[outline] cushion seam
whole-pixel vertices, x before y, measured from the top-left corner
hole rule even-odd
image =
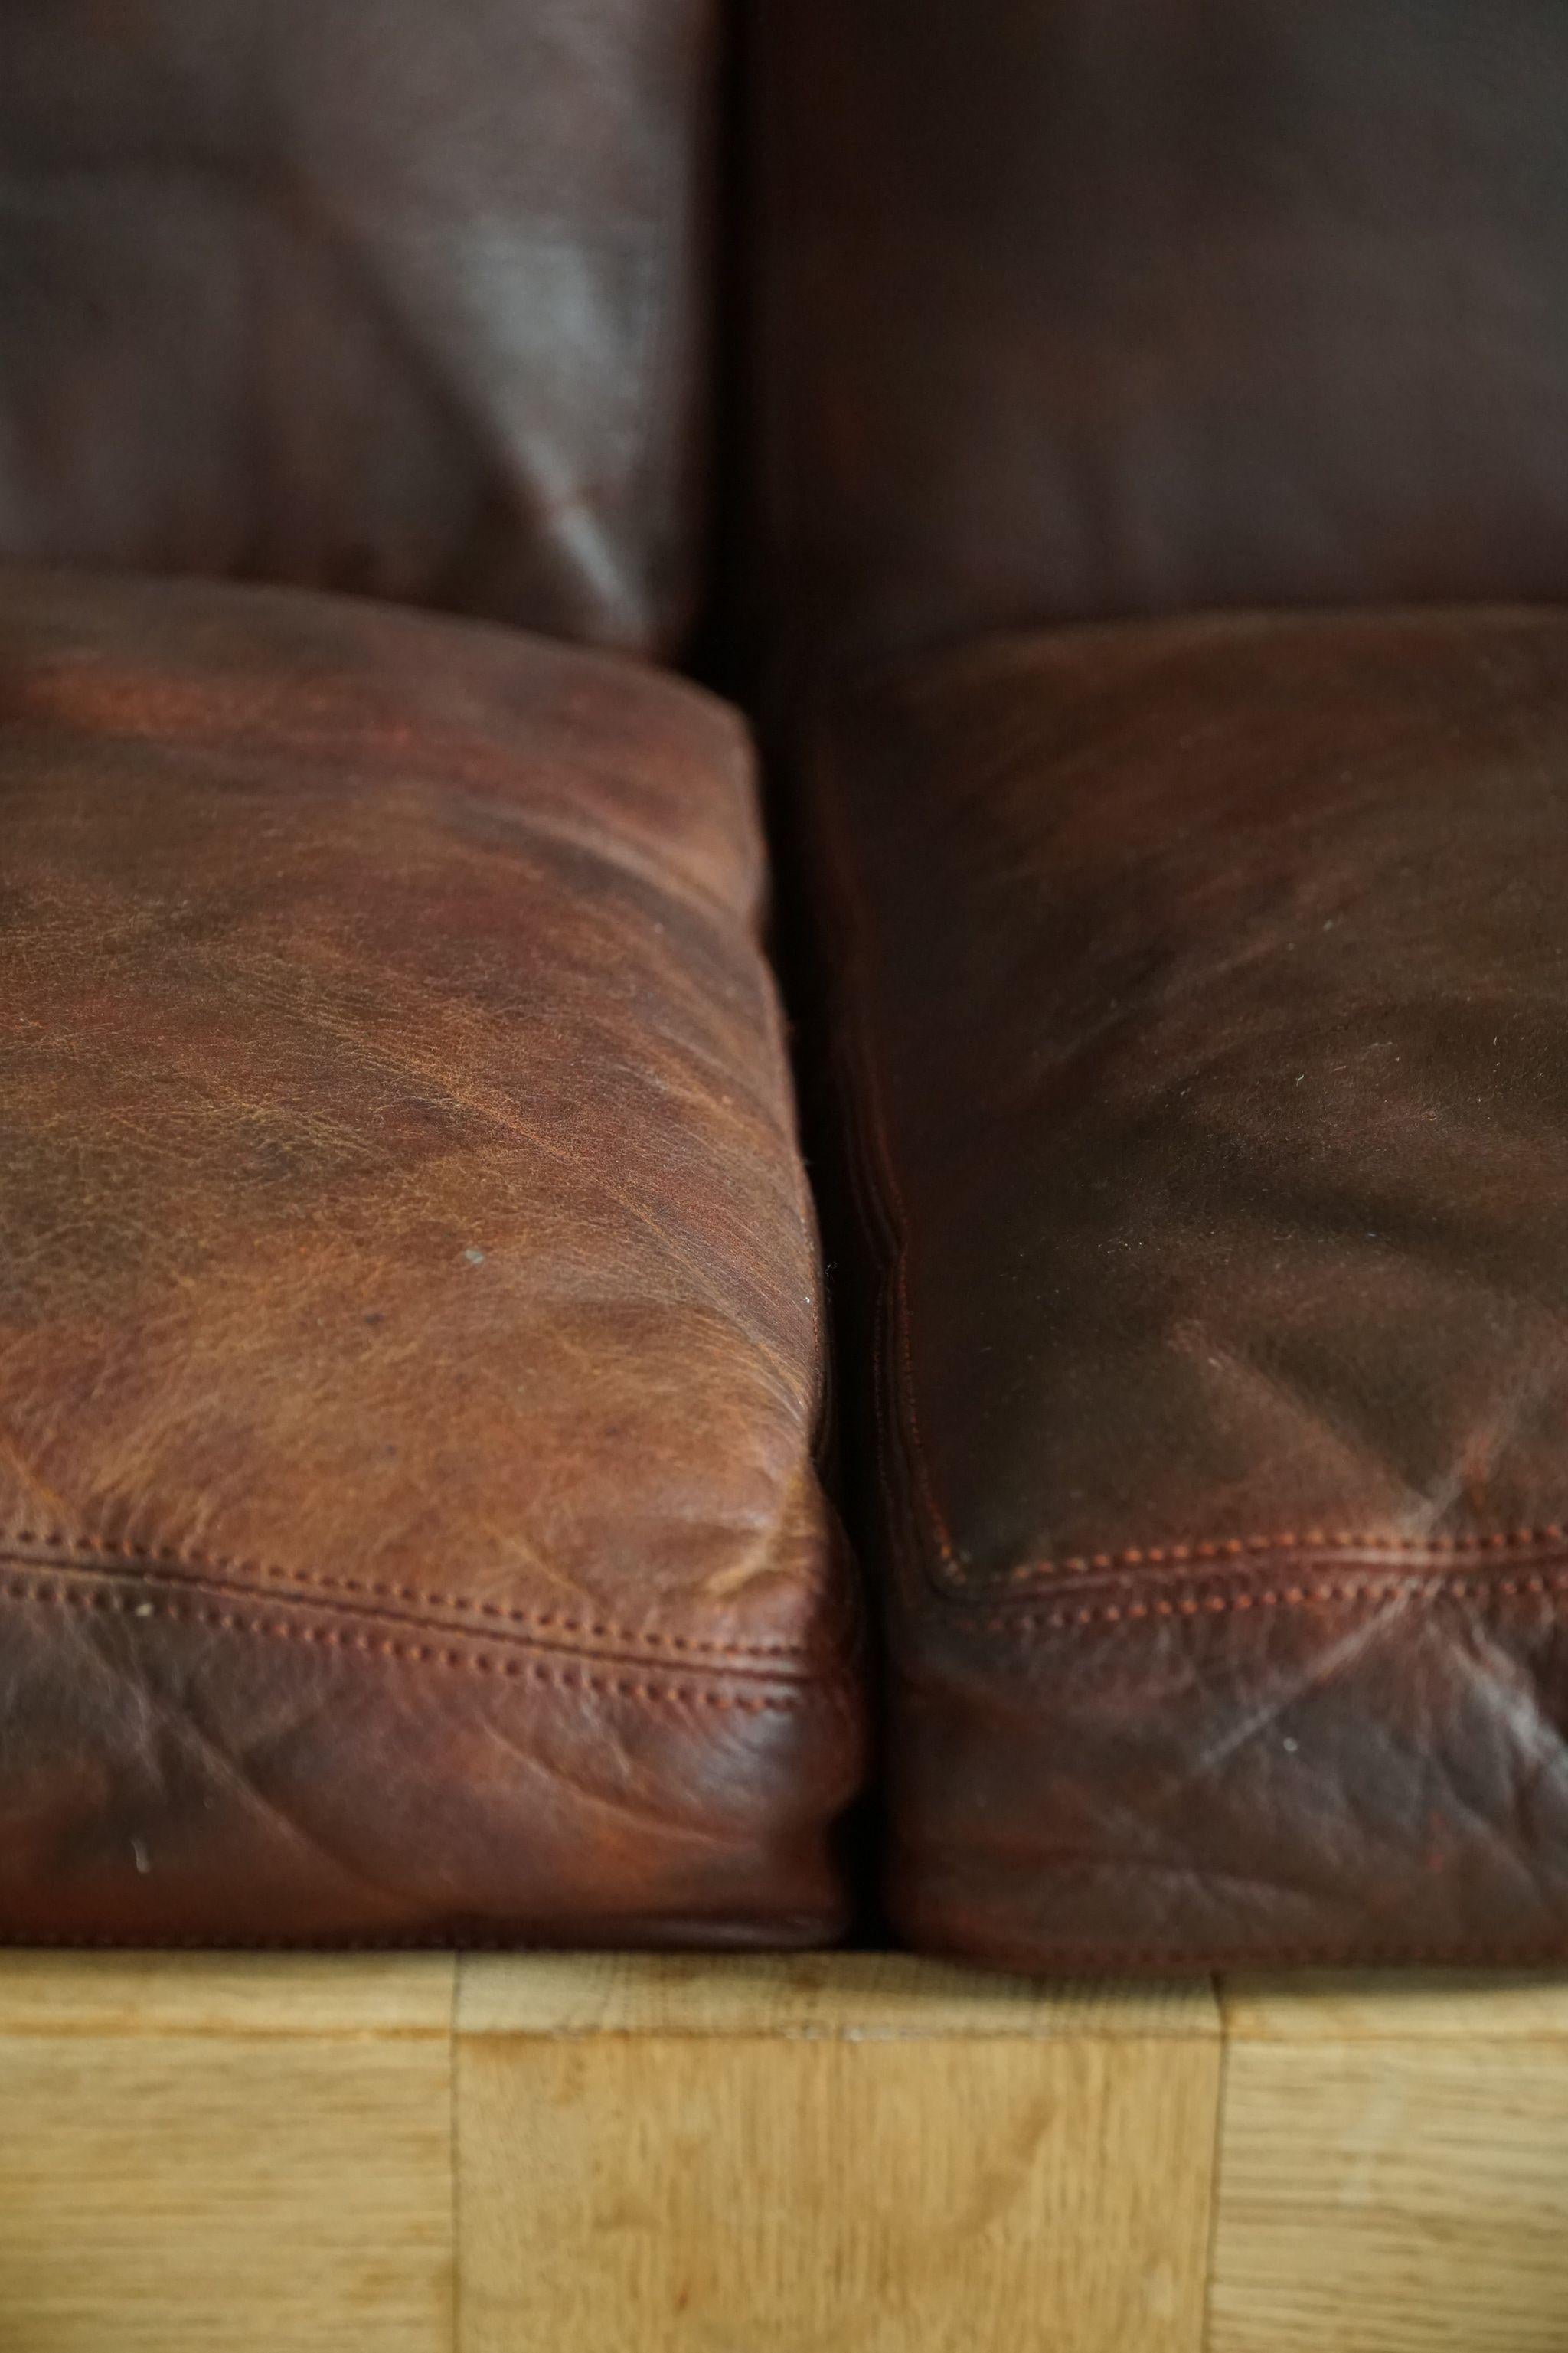
[[[1218,1537],[1131,1546],[1116,1552],[1097,1552],[1028,1560],[1001,1573],[998,1584],[1097,1576],[1131,1568],[1208,1563],[1233,1565],[1257,1557],[1298,1551],[1321,1557],[1379,1551],[1438,1560],[1447,1557],[1563,1546],[1568,1540],[1568,1525],[1545,1522],[1539,1526],[1426,1536],[1323,1529],[1294,1530],[1240,1537]],[[963,1564],[973,1584],[973,1564]]]
[[[1260,1590],[1212,1594],[1194,1593],[1039,1612],[1027,1610],[963,1620],[971,1630],[997,1633],[1063,1630],[1098,1625],[1114,1626],[1156,1620],[1198,1620],[1260,1610],[1305,1608],[1322,1603],[1342,1604],[1384,1598],[1394,1591],[1410,1589],[1416,1579],[1429,1596],[1477,1601],[1551,1597],[1568,1590],[1568,1565],[1553,1566],[1551,1575],[1541,1569],[1531,1575],[1474,1578],[1467,1571],[1431,1566],[1401,1572],[1392,1569],[1378,1577],[1340,1582],[1305,1583]]]
[[[84,1567],[101,1561],[110,1567],[183,1569],[237,1584],[257,1577],[309,1589],[353,1595],[363,1601],[400,1602],[418,1609],[448,1609],[471,1612],[497,1623],[562,1638],[577,1637],[716,1659],[801,1660],[810,1655],[809,1646],[799,1643],[730,1643],[651,1630],[635,1631],[606,1619],[570,1618],[554,1611],[522,1609],[479,1599],[419,1588],[338,1576],[326,1571],[282,1567],[261,1561],[169,1546],[155,1546],[107,1538],[71,1535],[60,1531],[16,1528],[0,1535],[0,1562],[29,1566],[28,1558],[9,1549],[16,1546],[30,1546],[89,1556]]]
[[[112,1592],[73,1593],[43,1578],[0,1578],[0,1599],[81,1613],[170,1621],[295,1642],[331,1651],[489,1675],[501,1680],[531,1682],[562,1689],[750,1713],[797,1714],[813,1701],[836,1697],[836,1687],[826,1682],[816,1692],[798,1685],[789,1694],[739,1694],[700,1686],[652,1683],[632,1678],[595,1675],[583,1667],[552,1668],[535,1659],[455,1650],[437,1643],[414,1643],[323,1627],[247,1616],[233,1610],[191,1607],[166,1599],[133,1599]],[[431,1625],[423,1630],[437,1632],[458,1631]]]

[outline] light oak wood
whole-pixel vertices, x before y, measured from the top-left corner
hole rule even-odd
[[[542,1970],[480,1961],[465,1969],[458,2066],[461,2343],[465,2353],[599,2353],[634,2341],[641,2353],[735,2348],[738,2353],[1199,2353],[1219,2052],[1217,2012],[1207,1989],[1057,1989],[869,1957],[798,1962],[579,1962]]]
[[[452,1964],[13,1956],[0,1962],[0,2345],[6,2353],[453,2353],[450,2110]]]
[[[1300,1981],[1239,1980],[1224,1989],[1227,2052],[1212,2292],[1211,2353],[1314,2353],[1342,2346],[1359,2353],[1561,2353],[1568,2344],[1568,1978],[1343,1976]]]
[[[1217,2039],[1220,2016],[1208,1981],[1046,1981],[953,1967],[900,1954],[826,1954],[784,1957],[556,1955],[468,1957],[461,1965],[458,2016],[461,2034],[717,2036],[938,2041],[998,2037],[1030,2042],[1071,2037]]]
[[[1568,1975],[1236,1977],[1221,1985],[1047,1985],[890,1957],[268,1957],[0,1955],[0,2353],[1568,2353]]]
[[[1291,1977],[1232,1975],[1220,1985],[1226,2037],[1233,2042],[1403,2042],[1416,2039],[1457,2042],[1468,2047],[1501,2041],[1568,2042],[1568,1972],[1433,1972],[1318,1971]]]
[[[452,2034],[458,1965],[453,1956],[441,1954],[235,1956],[220,1954],[0,1951],[0,2038],[24,2034],[280,2036],[322,2038],[416,2035],[445,2043]]]

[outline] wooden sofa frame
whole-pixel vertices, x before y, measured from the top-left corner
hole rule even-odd
[[[1049,1986],[867,1955],[767,1959],[524,1956],[224,1957],[20,1953],[0,1956],[0,2348],[17,2353],[1561,2353],[1568,2344],[1568,1975]]]

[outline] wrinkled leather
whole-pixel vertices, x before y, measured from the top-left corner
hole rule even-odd
[[[879,1261],[894,1916],[915,1944],[1022,1966],[1072,1968],[1568,1955],[1568,618],[1500,608],[1380,616],[1194,619],[1022,636],[891,667],[825,721],[811,775],[846,1100]]]
[[[769,551],[759,581],[772,652],[893,653],[986,628],[1233,605],[1568,595],[1568,11],[1538,0],[760,0],[751,109],[761,164],[759,400]]]
[[[0,575],[0,1934],[28,1938],[434,1938],[795,1944],[833,1935],[844,1907],[828,1835],[858,1776],[854,1615],[843,1556],[813,1467],[823,1346],[819,1277],[773,993],[756,940],[762,860],[743,730],[720,704],[645,670],[494,630],[289,592]]]
[[[715,9],[699,0],[15,0],[0,9],[0,557],[278,580],[459,608],[597,643],[647,650],[679,639],[698,590],[708,343]]]

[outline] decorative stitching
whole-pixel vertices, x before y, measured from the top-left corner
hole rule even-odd
[[[1385,1551],[1442,1558],[1453,1556],[1550,1546],[1568,1541],[1568,1526],[1550,1522],[1541,1526],[1482,1533],[1425,1536],[1383,1533],[1313,1530],[1129,1547],[1115,1553],[1104,1552],[1036,1560],[1004,1571],[996,1582],[1018,1583],[1029,1580],[1105,1574],[1144,1566],[1183,1566],[1196,1562],[1229,1562],[1282,1552],[1303,1551],[1325,1555]],[[953,1556],[956,1567],[968,1567]]]
[[[400,1627],[415,1627],[474,1640],[473,1630],[428,1618],[414,1619],[374,1602],[324,1598],[312,1592],[286,1592],[278,1597],[295,1609]],[[491,1632],[490,1640],[571,1660],[582,1660],[604,1665],[643,1665],[633,1646],[587,1646],[498,1627]],[[216,1572],[188,1578],[155,1566],[143,1569],[144,1591],[195,1590],[251,1604],[267,1598],[243,1577],[230,1577]],[[794,1663],[788,1666],[711,1661],[704,1658],[688,1662],[693,1672],[731,1680],[794,1683],[811,1679]],[[0,1567],[119,1577],[122,1572],[79,1562],[40,1562],[5,1548],[0,1542]]]
[[[1391,1586],[1386,1581],[1301,1586],[1254,1593],[1244,1592],[1111,1604],[1041,1613],[1021,1613],[972,1621],[982,1630],[992,1632],[1062,1629],[1143,1620],[1152,1618],[1190,1619],[1260,1609],[1306,1607],[1315,1602],[1365,1599],[1386,1595]],[[1491,1579],[1467,1583],[1456,1575],[1439,1573],[1426,1581],[1455,1599],[1485,1600],[1494,1597],[1545,1596],[1568,1589],[1568,1567],[1553,1575]]]
[[[597,1677],[577,1669],[555,1670],[536,1662],[348,1634],[334,1630],[246,1618],[230,1611],[201,1609],[102,1593],[78,1595],[35,1579],[8,1579],[0,1583],[0,1599],[139,1619],[160,1618],[327,1648],[540,1683],[558,1688],[615,1696],[672,1702],[747,1713],[796,1713],[805,1704],[803,1696],[744,1695],[700,1688]]]
[[[571,1619],[552,1611],[530,1611],[482,1599],[336,1576],[325,1572],[285,1568],[260,1562],[188,1550],[23,1528],[0,1536],[0,1545],[31,1545],[106,1556],[111,1559],[168,1565],[234,1578],[258,1577],[416,1606],[468,1610],[494,1620],[566,1636],[578,1636],[718,1657],[799,1658],[808,1655],[808,1646],[795,1643],[726,1643],[653,1631],[635,1632],[609,1622]]]

